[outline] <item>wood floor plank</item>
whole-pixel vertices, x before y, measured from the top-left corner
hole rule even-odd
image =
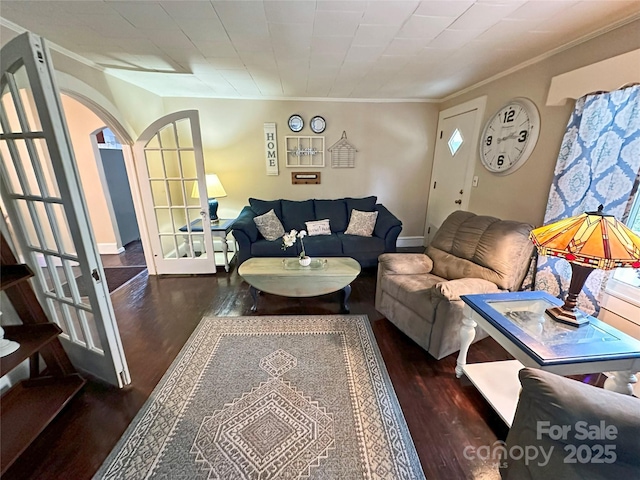
[[[249,287],[235,272],[220,271],[216,276],[157,277],[141,274],[111,295],[133,381],[132,385],[120,390],[91,380],[9,470],[4,479],[69,479],[80,480],[92,477],[148,397],[204,315],[232,316],[252,315]],[[428,479],[496,479],[500,477],[494,464],[464,457],[464,447],[487,445],[506,437],[506,427],[469,381],[455,378],[455,354],[437,361],[403,334],[374,308],[376,269],[365,269],[354,283],[350,301],[351,313],[368,315],[425,472]],[[259,315],[340,314],[341,292],[315,298],[297,299],[265,294],[260,300]],[[469,362],[510,359],[509,355],[489,337],[473,345],[469,353]]]

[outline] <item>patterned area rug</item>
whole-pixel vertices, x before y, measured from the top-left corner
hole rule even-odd
[[[162,478],[238,480],[307,479],[425,479],[420,463],[367,317],[362,315],[318,316],[205,317],[94,478]]]

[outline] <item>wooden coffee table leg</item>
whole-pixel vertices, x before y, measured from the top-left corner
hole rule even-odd
[[[348,300],[350,296],[352,289],[351,284],[347,285],[342,289],[344,293],[343,306],[342,305],[343,310],[345,313],[349,313],[350,311],[348,304]]]
[[[250,310],[254,312],[257,311],[258,296],[260,292],[259,290],[252,286],[250,286],[250,293],[252,297],[254,302]]]

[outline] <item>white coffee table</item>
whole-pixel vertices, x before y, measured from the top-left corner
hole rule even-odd
[[[520,389],[518,371],[525,367],[537,368],[561,375],[569,375],[608,372],[616,373],[605,382],[605,389],[631,395],[633,385],[637,380],[635,375],[640,369],[640,341],[591,316],[589,324],[579,327],[574,327],[555,321],[544,312],[546,308],[561,305],[563,302],[545,292],[515,292],[511,293],[468,295],[461,297],[465,304],[465,318],[460,332],[461,346],[457,362],[456,375],[460,378],[464,373],[483,395],[509,427],[514,417]],[[467,352],[475,336],[476,326],[481,327],[517,360],[467,364]]]
[[[343,290],[344,294],[342,307],[345,312],[349,312],[348,301],[351,291],[350,283],[358,276],[361,270],[360,264],[354,259],[347,257],[313,258],[310,266],[304,267],[299,264],[297,258],[287,258],[255,257],[247,260],[239,266],[238,273],[250,286],[250,292],[254,301],[251,311],[257,311],[258,293],[263,292],[288,297],[313,297]]]

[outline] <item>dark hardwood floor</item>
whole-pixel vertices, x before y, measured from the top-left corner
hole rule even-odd
[[[88,479],[95,473],[141,407],[204,315],[231,316],[251,315],[252,300],[246,285],[234,270],[228,274],[221,269],[216,276],[156,277],[142,273],[111,295],[132,378],[132,385],[120,390],[92,380],[30,447],[5,475],[5,479]],[[376,278],[375,269],[364,271],[354,283],[350,303],[351,313],[368,315],[425,472],[428,479],[489,479],[500,478],[496,466],[490,462],[466,459],[463,453],[467,445],[478,447],[506,437],[507,428],[470,383],[454,377],[455,354],[438,362],[410,340],[374,309],[374,299]],[[313,314],[340,314],[340,293],[309,299],[292,299],[269,295],[261,295],[258,315]],[[469,354],[469,362],[508,359],[508,354],[490,338],[472,345]]]

